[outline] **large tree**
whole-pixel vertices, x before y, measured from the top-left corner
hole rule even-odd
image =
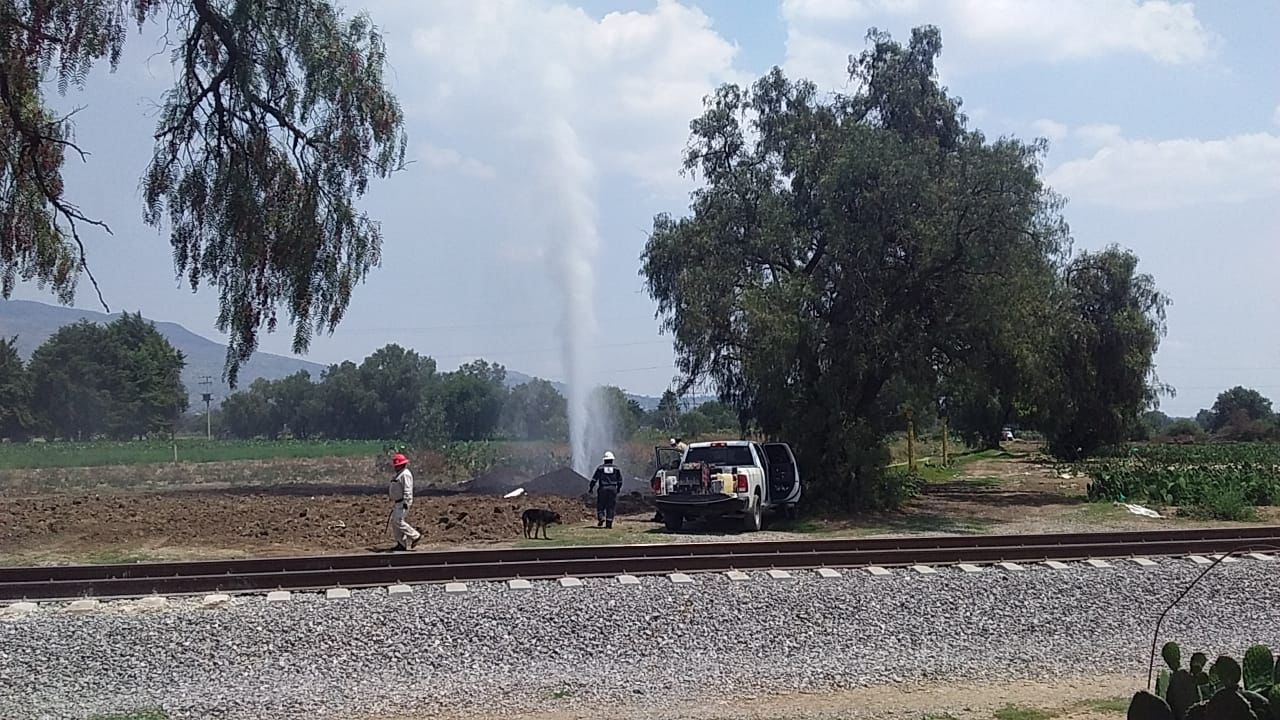
[[[324,410],[320,402],[320,393],[306,370],[300,370],[288,376],[270,383],[268,394],[273,424],[281,430],[287,430],[292,437],[305,439],[316,436],[322,426]]]
[[[245,389],[232,393],[223,401],[220,412],[223,427],[227,433],[233,437],[244,439],[263,437],[274,439],[278,437],[282,429],[273,415],[273,408],[270,401],[272,381],[265,378],[257,378]]]
[[[567,402],[551,382],[540,379],[534,379],[510,389],[502,411],[500,426],[502,434],[509,438],[523,440],[567,440]]]
[[[627,442],[632,438],[645,416],[645,412],[636,400],[629,398],[623,390],[616,386],[599,386],[591,390],[592,396],[588,404],[588,424],[606,428],[610,431],[607,435],[612,441]]]
[[[31,413],[31,387],[30,376],[18,352],[16,343],[17,337],[0,339],[0,438],[9,439],[24,439],[34,427],[34,420]]]
[[[664,391],[657,406],[652,414],[651,422],[654,427],[663,430],[675,430],[680,416],[679,398],[671,389]]]
[[[1007,139],[991,141],[965,125],[959,102],[938,85],[934,64],[942,45],[936,28],[917,28],[906,46],[877,31],[869,34],[870,48],[849,62],[855,93],[825,97],[808,81],[790,81],[776,68],[749,89],[724,85],[709,99],[705,113],[694,121],[684,167],[701,175],[705,185],[693,193],[689,218],[658,217],[643,256],[643,272],[665,327],[674,337],[678,366],[689,385],[705,377],[715,383],[723,400],[769,435],[792,441],[822,493],[847,506],[869,507],[888,500],[894,488],[879,481],[887,456],[883,441],[886,424],[899,410],[882,391],[896,377],[913,386],[933,387],[987,361],[993,353],[977,344],[1009,295],[1035,283],[1020,281],[1033,268],[1052,267],[1068,242],[1057,199],[1038,176],[1044,144]]]
[[[110,362],[117,368],[116,375],[121,383],[119,387],[109,388],[114,398],[107,430],[114,437],[139,437],[160,431],[173,432],[180,415],[188,408],[189,397],[179,376],[186,364],[184,354],[173,347],[161,333],[138,313],[126,314],[107,325],[110,348]]]
[[[432,358],[420,356],[416,351],[408,350],[396,344],[388,344],[367,357],[359,367],[360,383],[371,394],[372,406],[367,408],[368,417],[363,431],[368,438],[390,439],[403,437],[422,398],[432,384],[436,382],[436,363]]]
[[[1209,429],[1215,432],[1222,430],[1235,421],[1243,420],[1255,422],[1269,420],[1273,418],[1272,402],[1256,390],[1240,386],[1236,386],[1219,394],[1212,408],[1212,418]]]
[[[1062,298],[1057,311],[1058,322],[1051,361],[1057,378],[1046,402],[1050,405],[1046,423],[1050,451],[1059,458],[1074,461],[1104,446],[1121,442],[1138,430],[1141,413],[1156,406],[1160,394],[1173,390],[1159,383],[1155,375],[1154,355],[1165,332],[1165,310],[1169,302],[1149,274],[1137,272],[1138,258],[1130,252],[1113,247],[1097,252],[1085,252],[1073,259],[1064,272]]]
[[[159,432],[172,432],[189,399],[179,376],[186,362],[181,352],[172,347],[153,325],[136,314],[126,314],[106,325],[83,321],[62,327],[34,351],[29,367],[32,386],[32,407],[40,429],[61,438],[88,439],[101,435],[117,439],[129,439]]]
[[[33,407],[41,432],[66,439],[87,440],[106,432],[106,420],[111,408],[111,388],[120,386],[121,382],[101,351],[109,345],[109,334],[104,326],[86,321],[63,326],[33,352],[29,367],[32,378]]]
[[[56,80],[60,93],[83,84],[93,65],[104,61],[115,70],[131,28],[162,21],[177,77],[158,114],[153,158],[142,180],[145,221],[158,228],[167,228],[176,270],[195,290],[204,283],[216,287],[221,302],[216,324],[230,336],[226,373],[234,384],[239,366],[255,350],[261,329],[275,330],[282,310],[294,330],[294,351],[305,351],[315,331],[331,331],[343,316],[353,289],[380,259],[380,226],[355,206],[372,176],[385,176],[401,165],[404,151],[403,114],[384,82],[385,49],[380,35],[367,16],[343,17],[334,0],[297,0],[269,3],[258,0],[0,0],[0,294],[8,298],[19,278],[49,286],[62,302],[72,302],[79,274],[90,270],[85,225],[107,231],[106,225],[83,214],[65,188],[60,171],[68,154],[86,158],[74,141],[70,116],[56,116],[45,101],[46,80]]]
[[[460,366],[456,371],[443,374],[424,395],[419,406],[416,439],[429,441],[450,440],[485,440],[493,438],[497,431],[508,392],[505,385],[506,370],[502,365],[481,360],[477,360]]]

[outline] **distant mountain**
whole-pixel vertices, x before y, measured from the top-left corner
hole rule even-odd
[[[518,386],[539,378],[507,369],[506,384],[509,389]],[[637,402],[644,410],[649,411],[656,410],[661,398],[649,396],[632,394],[628,393],[626,397]],[[550,381],[552,386],[562,395],[567,395],[567,385],[557,381]]]
[[[101,323],[109,322],[118,315],[21,300],[0,300],[0,338],[17,336],[19,353],[28,360],[32,352],[60,327],[83,320]],[[176,348],[184,353],[187,363],[181,378],[189,393],[192,411],[202,408],[201,394],[207,389],[199,384],[203,377],[209,377],[213,384],[209,389],[215,396],[215,405],[231,391],[221,378],[225,360],[226,345],[193,333],[179,324],[152,320],[156,328]],[[279,379],[305,369],[317,381],[326,365],[291,357],[259,352],[240,368],[239,387],[246,387],[257,378]],[[532,381],[534,377],[517,371],[507,370],[507,386],[512,387]],[[648,396],[628,395],[647,410],[655,409],[660,399]],[[565,395],[567,388],[563,383],[552,382],[558,391]]]
[[[60,327],[83,320],[101,323],[109,322],[119,315],[26,301],[0,301],[0,337],[18,336],[18,350],[26,360],[31,353]],[[153,321],[156,328],[171,344],[185,355],[187,364],[181,378],[189,393],[192,410],[202,409],[201,395],[207,388],[199,384],[206,375],[214,383],[207,389],[214,394],[216,404],[229,393],[230,389],[222,380],[226,348],[223,344],[198,335],[175,323]],[[257,378],[278,379],[305,369],[316,379],[327,366],[299,359],[267,353],[257,353],[240,369],[239,386],[246,387]]]

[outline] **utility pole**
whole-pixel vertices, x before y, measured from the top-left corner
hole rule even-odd
[[[206,406],[206,415],[207,439],[212,439],[211,424],[211,402],[213,397],[211,392],[206,391],[202,394],[202,398]],[[210,388],[213,381],[211,376],[201,376],[199,384],[203,387]]]

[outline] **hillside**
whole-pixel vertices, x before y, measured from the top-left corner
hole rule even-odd
[[[0,338],[17,336],[19,352],[27,360],[31,353],[60,327],[83,320],[94,322],[108,322],[115,316],[100,312],[20,300],[0,301]],[[184,353],[187,363],[182,379],[189,393],[193,410],[203,406],[199,399],[204,389],[199,384],[202,377],[207,376],[213,380],[212,392],[218,402],[231,391],[221,380],[225,357],[225,345],[194,333],[177,323],[152,320],[158,330],[178,349]],[[256,353],[240,370],[240,387],[246,387],[257,378],[278,379],[302,370],[308,371],[317,380],[325,365],[297,358],[266,353]],[[508,369],[508,386],[516,386],[532,380],[532,376]],[[629,395],[648,410],[657,407],[658,399],[649,396]],[[566,388],[562,383],[554,382],[556,389],[564,395]]]
[[[27,301],[9,300],[0,302],[0,337],[17,336],[19,351],[25,359],[60,327],[83,320],[104,323],[115,317],[105,313]],[[178,324],[153,320],[156,327],[174,347],[183,352],[187,360],[182,379],[189,393],[193,410],[202,405],[200,395],[204,390],[199,384],[202,377],[209,376],[213,382],[212,391],[218,401],[231,391],[221,380],[225,359],[225,346],[190,331]],[[317,379],[324,365],[300,359],[266,353],[256,353],[240,370],[240,386],[244,387],[257,378],[278,379],[304,369]]]

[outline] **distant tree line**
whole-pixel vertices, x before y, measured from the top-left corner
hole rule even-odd
[[[20,441],[34,436],[79,440],[105,438],[121,440],[173,433],[189,399],[180,378],[186,359],[141,314],[126,314],[105,325],[85,321],[63,326],[34,351],[29,363],[24,364],[17,350],[16,338],[0,339],[0,437]]]
[[[424,444],[481,440],[566,441],[568,436],[567,401],[552,383],[538,378],[508,389],[504,367],[480,359],[448,372],[439,372],[433,359],[390,343],[357,363],[350,361],[330,366],[316,379],[304,370],[278,380],[259,379],[225,399],[216,417],[220,434],[238,438],[402,439]],[[668,391],[654,412],[648,412],[616,386],[597,388],[621,441],[630,438],[642,427],[691,436],[738,427],[734,415],[718,401],[682,412],[676,395]]]
[[[1172,417],[1158,410],[1149,411],[1143,415],[1143,435],[1147,437],[1190,441],[1213,438],[1235,441],[1280,440],[1280,416],[1273,410],[1272,401],[1255,389],[1236,386],[1219,393],[1212,408],[1200,410],[1195,417]]]

